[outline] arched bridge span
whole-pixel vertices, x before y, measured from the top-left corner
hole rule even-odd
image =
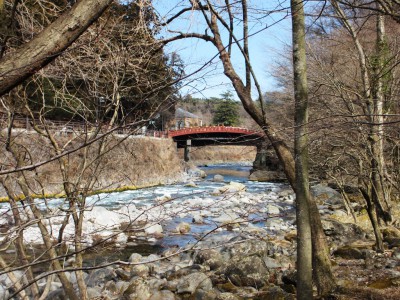
[[[172,130],[168,131],[168,137],[172,138],[177,144],[177,148],[184,148],[190,145],[190,146],[194,147],[210,145],[248,145],[257,146],[261,141],[264,135],[262,132],[255,131],[246,129],[246,128],[222,126],[209,126],[205,127],[196,127],[184,128],[177,130]]]

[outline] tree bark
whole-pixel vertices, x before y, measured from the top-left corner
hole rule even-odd
[[[0,97],[45,66],[56,58],[75,41],[91,24],[97,20],[113,0],[80,0],[71,9],[63,14],[51,24],[30,41],[19,48],[15,51],[4,56],[0,61]]]
[[[302,300],[312,299],[312,252],[311,231],[309,202],[310,196],[309,186],[308,157],[308,97],[305,40],[304,10],[303,9],[302,0],[291,0],[292,28],[293,65],[294,83],[295,107],[295,139],[294,144],[295,166],[296,182],[295,180],[296,192],[296,214],[297,236],[297,299]]]

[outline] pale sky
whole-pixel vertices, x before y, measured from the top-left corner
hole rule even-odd
[[[254,69],[262,88],[263,92],[275,90],[274,82],[269,74],[273,62],[282,55],[284,46],[289,44],[291,40],[290,23],[290,18],[286,16],[287,10],[284,5],[279,5],[279,2],[287,3],[287,1],[271,0],[251,0],[248,5],[256,5],[265,11],[257,15],[258,22],[253,21],[249,26],[250,35],[268,26],[269,28],[258,33],[250,38],[250,58]],[[193,76],[192,81],[188,81],[186,86],[181,91],[182,94],[190,94],[195,97],[219,97],[220,94],[228,90],[233,90],[228,80],[224,74],[220,63],[217,56],[201,73]],[[196,39],[187,39],[174,42],[167,47],[166,52],[176,51],[181,57],[186,65],[186,73],[190,73],[199,68],[205,63],[212,59],[217,53],[216,49],[212,44]],[[188,12],[169,25],[167,29],[185,32],[194,32],[205,33],[205,28],[202,17],[196,13]],[[165,16],[167,20],[174,12],[179,11],[188,0],[155,0],[153,4],[160,16]],[[243,71],[243,60],[238,52],[233,52],[232,59],[235,66],[239,71]],[[280,13],[275,13],[268,16],[266,11],[277,8],[284,10]],[[162,36],[167,37],[172,34],[166,31],[162,31]],[[228,37],[225,33],[223,37]]]

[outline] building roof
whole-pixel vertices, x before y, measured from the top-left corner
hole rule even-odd
[[[175,118],[189,118],[200,119],[200,117],[194,114],[180,108],[177,108],[175,112]]]

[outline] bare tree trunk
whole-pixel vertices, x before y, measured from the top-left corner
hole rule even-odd
[[[312,299],[312,252],[311,231],[309,202],[310,198],[308,164],[308,98],[307,77],[306,60],[304,18],[304,13],[302,0],[291,0],[292,28],[293,65],[294,81],[295,107],[295,139],[294,143],[295,161],[295,169],[296,179],[295,183],[296,189],[296,213],[297,235],[297,299],[302,300]]]
[[[0,97],[6,93],[56,58],[78,38],[93,22],[97,20],[113,0],[80,0],[70,10],[66,12],[34,38],[15,51],[3,57],[0,61]]]
[[[383,124],[384,120],[383,113],[383,105],[384,101],[383,88],[384,64],[386,43],[385,38],[385,29],[384,16],[378,13],[376,25],[377,32],[376,53],[375,80],[375,87],[373,97],[373,115],[371,116],[370,135],[369,139],[371,144],[372,157],[371,161],[372,201],[377,204],[376,207],[379,218],[386,222],[390,222],[392,220],[390,212],[390,207],[385,198],[383,179],[384,174],[385,162],[383,152],[383,138],[384,134],[383,129]]]

